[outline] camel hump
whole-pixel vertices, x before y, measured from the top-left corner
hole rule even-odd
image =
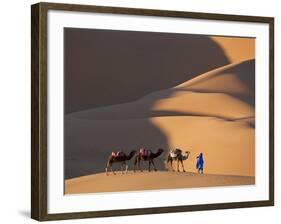
[[[113,151],[111,155],[114,157],[120,157],[124,155],[125,154],[121,151],[114,151],[114,153]]]
[[[170,152],[170,156],[173,158],[174,158],[181,154],[182,152],[182,150],[177,148],[176,149],[172,149]]]
[[[181,154],[182,152],[182,150],[178,148],[175,149],[177,150],[175,150],[177,154]]]
[[[150,156],[151,152],[152,151],[144,148],[141,148],[140,150],[140,154],[145,157],[146,157]]]

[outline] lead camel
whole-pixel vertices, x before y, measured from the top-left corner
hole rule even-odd
[[[188,151],[184,152],[186,153],[184,154],[181,149],[174,149],[176,150],[171,150],[166,161],[167,167],[169,170],[169,164],[172,171],[174,171],[173,166],[173,161],[176,161],[177,163],[177,170],[179,173],[179,163],[181,163],[182,169],[184,173],[185,171],[183,161],[188,159],[190,152]]]

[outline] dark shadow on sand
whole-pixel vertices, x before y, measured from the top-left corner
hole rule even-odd
[[[229,63],[229,61],[220,46],[207,36],[201,35],[149,32],[122,31],[69,28],[65,28],[64,33],[64,39],[65,49],[64,54],[65,62],[64,66],[65,74],[65,113],[69,113],[88,109],[117,104],[133,101],[152,92],[162,89],[170,88],[188,80],[198,75]]]

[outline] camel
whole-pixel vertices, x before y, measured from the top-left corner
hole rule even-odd
[[[151,150],[141,149],[139,151],[136,155],[134,163],[134,172],[136,172],[136,166],[138,166],[138,168],[141,172],[143,171],[140,166],[140,162],[143,161],[148,161],[149,165],[149,173],[150,171],[151,163],[153,166],[155,171],[157,171],[153,160],[158,157],[162,154],[164,150],[160,148],[155,152],[157,153],[152,152]],[[141,151],[144,150],[144,153]]]
[[[112,155],[115,153],[110,153],[112,154],[108,157],[106,169],[105,168],[107,176],[108,174],[108,170],[109,168],[114,175],[117,174],[114,172],[112,167],[113,163],[121,163],[121,171],[123,175],[123,168],[125,164],[126,169],[125,167],[126,174],[128,171],[128,166],[127,161],[128,161],[135,155],[136,151],[137,150],[133,150],[128,154],[130,155],[127,155],[123,152],[117,152],[120,154],[117,156]]]
[[[173,161],[177,161],[177,170],[179,173],[179,163],[181,163],[183,172],[186,172],[184,168],[183,161],[188,159],[190,153],[189,151],[185,151],[185,156],[183,153],[181,149],[176,149],[172,151],[171,150],[166,161],[166,163],[167,167],[170,163],[170,169],[171,167],[172,171],[174,171],[173,166]]]

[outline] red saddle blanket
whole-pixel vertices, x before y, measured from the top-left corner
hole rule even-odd
[[[140,150],[140,154],[145,157],[146,157],[150,156],[151,152],[152,151],[147,149],[141,148]]]
[[[121,151],[115,151],[117,152],[112,152],[112,156],[115,157],[119,157],[124,155],[125,154]]]

